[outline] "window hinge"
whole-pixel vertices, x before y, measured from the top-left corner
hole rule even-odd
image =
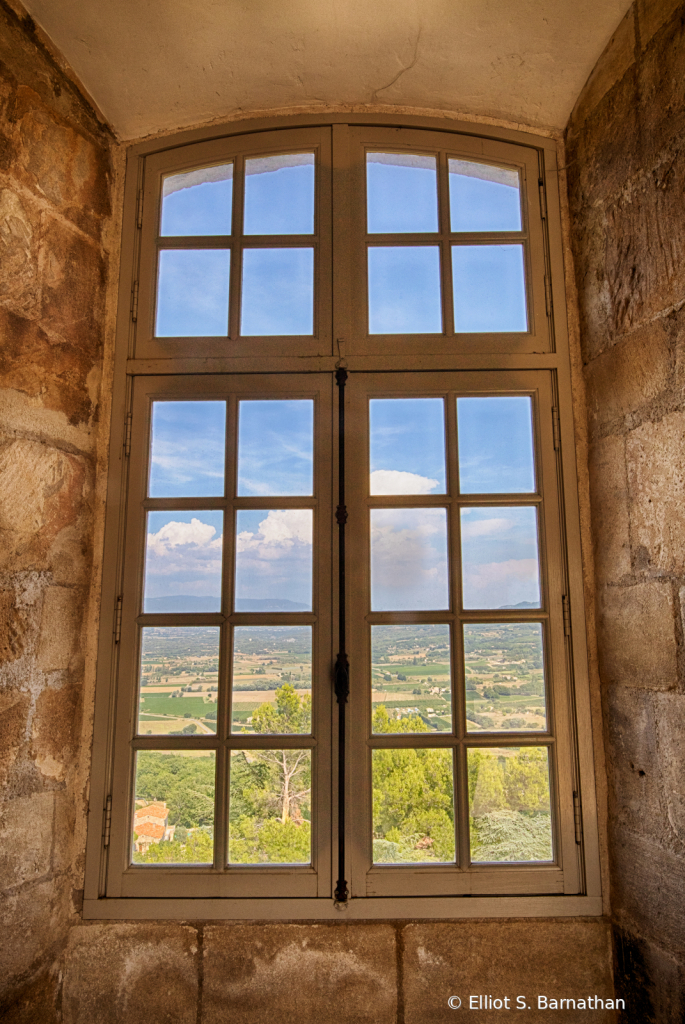
[[[132,414],[129,412],[126,418],[124,442],[124,456],[129,458],[131,449]]]
[[[579,792],[574,791],[573,795],[574,811],[575,842],[579,845],[582,843],[582,812]]]
[[[132,291],[131,310],[131,318],[132,322],[137,322],[139,287],[139,282],[136,280],[133,285]]]
[[[555,405],[552,409],[553,440],[554,450],[559,451],[561,446],[560,431],[560,421],[558,408]]]
[[[103,847],[108,847],[110,842],[111,822],[111,817],[112,799],[111,795],[108,795],[106,801],[104,812],[103,843]]]
[[[571,628],[570,605],[568,595],[563,595],[562,598],[563,618],[564,624],[564,632],[565,636],[571,636]]]
[[[119,644],[121,637],[121,628],[122,612],[123,596],[119,595],[116,600],[115,617],[114,640],[115,644]]]
[[[539,191],[539,196],[541,216],[544,221],[547,217],[547,209],[545,188],[543,179],[539,179],[538,183]]]
[[[549,318],[552,314],[552,298],[551,283],[548,274],[545,274],[544,279],[545,298],[546,308],[546,313]]]
[[[137,219],[136,221],[138,229],[142,228],[143,216],[143,190],[142,188],[138,191],[137,202]]]

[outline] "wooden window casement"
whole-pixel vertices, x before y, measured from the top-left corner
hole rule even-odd
[[[129,156],[119,316],[84,914],[91,918],[370,918],[601,914],[580,545],[554,145],[541,138],[501,130],[479,137],[470,126],[299,118],[202,132],[133,148]]]

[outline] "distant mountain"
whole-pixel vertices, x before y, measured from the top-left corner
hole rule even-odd
[[[162,613],[216,613],[220,611],[216,598],[178,595],[154,598],[146,598],[144,606],[144,611],[151,614]],[[304,604],[287,600],[265,599],[242,599],[238,604],[236,611],[243,612],[274,612],[278,611],[291,612],[312,610]]]
[[[499,606],[498,610],[511,609],[526,609],[530,608],[535,609],[540,609],[540,603],[530,602],[521,602],[515,605],[511,605]]]

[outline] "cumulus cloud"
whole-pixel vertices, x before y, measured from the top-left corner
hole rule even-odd
[[[378,495],[428,494],[439,484],[438,480],[410,472],[394,470],[375,470],[370,475],[370,494]]]
[[[438,609],[448,607],[446,514],[444,509],[384,509],[373,511],[371,519],[372,601],[374,610],[407,610]]]
[[[497,608],[526,601],[537,604],[540,595],[538,562],[537,558],[524,558],[464,566],[464,603],[467,608]]]
[[[193,517],[190,522],[168,521],[155,532],[147,533],[146,579],[146,595],[155,597],[162,588],[164,596],[172,594],[218,593],[220,588],[222,549],[222,539],[215,526]]]
[[[307,509],[290,509],[286,510],[270,510],[254,530],[240,530],[237,536],[236,587],[236,599],[238,608],[242,600],[260,599],[297,601],[310,607],[312,593],[313,529],[313,513]]]
[[[222,543],[221,537],[213,539],[216,532],[215,527],[203,522],[196,518],[192,518],[190,523],[171,521],[162,526],[156,533],[151,533],[147,535],[148,550],[161,557],[167,555],[175,548],[190,545],[197,549],[209,549],[220,552]]]
[[[299,544],[312,546],[312,511],[305,509],[270,510],[265,519],[260,522],[256,532],[242,531],[237,536],[237,553],[252,552],[263,558],[281,557],[284,551],[290,549]]]
[[[488,519],[482,519],[466,523],[462,523],[461,532],[463,538],[468,538],[497,535],[507,530],[511,530],[516,525],[511,518],[492,518]],[[463,514],[472,510],[463,510]]]

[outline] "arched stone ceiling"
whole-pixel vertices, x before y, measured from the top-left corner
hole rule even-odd
[[[587,77],[630,4],[625,0],[286,0],[27,0],[26,8],[67,59],[120,138],[129,139],[255,110],[334,104],[383,104],[447,110],[543,127],[563,128]]]

